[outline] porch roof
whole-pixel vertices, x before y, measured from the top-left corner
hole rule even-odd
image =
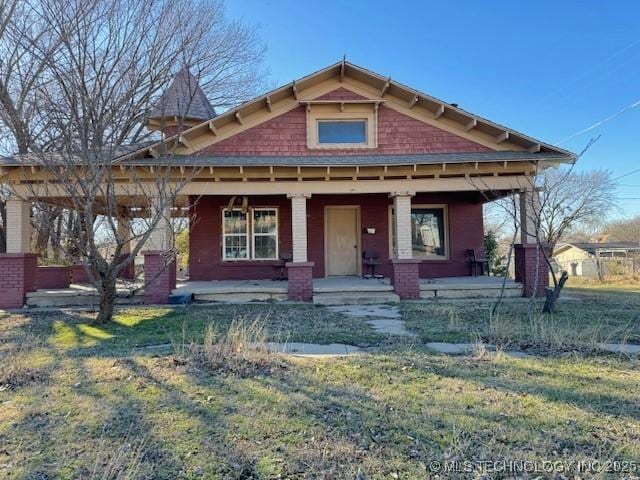
[[[229,167],[252,166],[287,166],[291,167],[302,166],[341,166],[424,165],[450,163],[470,163],[509,162],[566,161],[566,155],[550,152],[543,152],[533,153],[525,151],[493,151],[491,152],[437,153],[415,154],[385,155],[370,154],[366,155],[327,155],[295,156],[219,156],[197,155],[181,155],[171,156],[169,163],[176,166],[220,166]],[[131,158],[118,163],[133,166],[143,166],[156,165],[159,160],[155,158]]]

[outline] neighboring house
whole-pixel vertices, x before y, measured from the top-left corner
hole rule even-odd
[[[628,263],[632,265],[631,269],[633,270],[633,258],[640,257],[640,243],[636,242],[610,242],[602,243],[574,242],[559,244],[553,252],[553,262],[554,270],[563,271],[567,271],[570,276],[583,276],[594,277],[598,276],[598,260],[602,259],[606,264],[617,263],[621,265]]]
[[[353,64],[343,61],[286,85],[218,116],[191,75],[181,72],[149,120],[148,128],[163,129],[168,142],[180,138],[174,161],[177,177],[181,166],[203,166],[200,174],[183,189],[182,205],[199,199],[191,211],[190,238],[189,276],[191,280],[273,279],[275,267],[287,261],[289,298],[309,300],[312,278],[331,276],[358,276],[366,272],[362,254],[374,252],[380,262],[376,272],[390,278],[397,293],[404,298],[418,298],[419,278],[469,276],[469,251],[483,249],[483,203],[526,188],[535,171],[575,160],[575,155],[473,114]],[[534,277],[546,283],[546,275],[534,274],[535,249],[526,240],[516,248],[516,279],[524,283],[526,293],[532,293]],[[147,168],[158,162],[158,144],[120,156],[116,163],[132,168]],[[24,208],[18,200],[7,205],[15,222],[24,222]],[[150,300],[166,299],[170,286],[154,282],[156,297],[147,286]],[[153,237],[152,249],[168,249],[160,234]],[[180,132],[174,118],[186,116],[188,128]],[[9,234],[8,244],[21,253],[22,245]],[[5,180],[22,176],[7,172]],[[182,96],[194,91],[193,100]],[[17,164],[5,164],[5,169],[15,168]]]

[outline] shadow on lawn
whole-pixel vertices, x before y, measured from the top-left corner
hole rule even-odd
[[[551,360],[490,362],[456,359],[403,349],[356,358],[324,362],[290,361],[282,373],[245,378],[226,376],[173,363],[171,357],[145,358],[131,356],[131,343],[121,347],[116,340],[140,327],[119,325],[94,331],[82,327],[88,318],[74,311],[39,324],[36,316],[20,324],[1,341],[16,341],[27,332],[40,332],[45,340],[39,347],[48,357],[41,379],[0,394],[9,399],[29,397],[28,406],[9,428],[0,429],[0,444],[19,450],[28,473],[22,478],[37,478],[87,476],[96,460],[105,461],[130,438],[144,439],[143,469],[152,478],[174,478],[178,476],[219,476],[223,478],[315,477],[354,478],[360,469],[371,476],[387,476],[397,471],[415,479],[425,475],[424,464],[447,453],[453,458],[467,459],[484,453],[491,459],[529,455],[531,443],[540,440],[539,426],[524,416],[503,417],[502,407],[487,392],[511,393],[510,401],[521,402],[524,393],[563,407],[569,415],[576,407],[591,415],[640,419],[640,406],[622,395],[631,388],[623,382],[578,371],[552,372]],[[557,425],[544,433],[546,444],[537,452],[551,456],[558,444],[571,454],[596,456],[610,453],[611,445],[598,453],[599,438],[575,441],[577,426]],[[152,332],[172,315],[168,313],[152,318]],[[56,344],[56,322],[65,333]],[[577,390],[575,386],[588,384],[592,380],[594,388]],[[499,438],[505,431],[510,435],[509,445]]]

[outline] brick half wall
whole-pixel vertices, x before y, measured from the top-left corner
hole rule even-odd
[[[10,254],[4,253],[0,255],[0,308],[21,308],[25,303],[27,293],[37,290],[37,254]]]

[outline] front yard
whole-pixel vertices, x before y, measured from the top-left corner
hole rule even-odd
[[[447,461],[554,461],[556,470],[575,461],[637,460],[640,456],[640,360],[623,356],[590,354],[588,348],[569,353],[567,344],[552,355],[518,359],[499,354],[452,357],[434,354],[423,347],[422,340],[494,338],[484,302],[448,304],[401,304],[403,315],[419,338],[407,340],[379,335],[362,319],[331,314],[324,308],[293,305],[250,305],[124,310],[108,328],[91,325],[89,315],[76,312],[9,315],[0,320],[0,477],[27,479],[70,478],[222,478],[407,478],[470,478],[470,473],[446,473]],[[221,332],[236,317],[261,318],[271,340],[342,342],[374,347],[365,355],[325,360],[268,356],[269,367],[247,375],[208,369],[172,353],[191,341],[202,342],[205,327],[213,322]],[[563,303],[555,322],[580,322],[597,330],[598,321],[638,342],[638,298],[629,298],[625,304],[616,296]],[[536,349],[539,338],[527,326],[526,303],[506,304],[501,315],[508,318],[518,344]],[[533,478],[541,474],[517,474],[516,478]],[[608,477],[586,472],[581,478]]]

